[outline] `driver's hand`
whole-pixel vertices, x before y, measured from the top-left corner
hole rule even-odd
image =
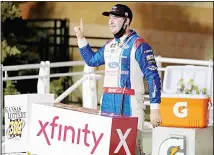
[[[150,112],[150,121],[153,127],[153,128],[158,127],[161,123],[160,109],[151,109]]]
[[[83,39],[84,37],[83,25],[82,18],[80,20],[80,26],[75,26],[74,29],[77,39]]]

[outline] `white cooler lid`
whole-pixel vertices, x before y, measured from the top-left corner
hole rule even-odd
[[[187,84],[190,79],[193,79],[195,84],[200,88],[198,89],[206,88],[208,93],[208,95],[210,95],[212,87],[211,83],[212,83],[213,74],[212,69],[211,67],[197,66],[192,66],[188,65],[186,66],[167,66],[165,71],[163,83],[163,93],[166,94],[176,94],[177,90],[177,85],[178,81],[182,78],[184,79],[185,84]],[[184,93],[183,95],[185,95]]]
[[[161,95],[162,98],[182,98],[197,99],[207,99],[210,97],[207,95],[200,95],[186,94],[180,94],[170,93],[166,93],[162,92]]]

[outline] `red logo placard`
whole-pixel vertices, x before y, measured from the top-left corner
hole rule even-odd
[[[137,132],[137,127],[138,119],[135,117],[116,117],[112,119],[112,126],[111,135],[110,146],[109,155],[134,155],[135,153],[136,142]]]

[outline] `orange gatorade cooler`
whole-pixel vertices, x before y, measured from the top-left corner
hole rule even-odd
[[[190,66],[168,66],[165,71],[163,85],[163,90],[161,98],[160,110],[162,119],[162,123],[161,126],[173,127],[196,128],[203,128],[207,126],[209,122],[208,117],[209,119],[209,109],[211,105],[210,100],[210,96],[209,94],[213,89],[211,85],[212,77],[212,67]]]

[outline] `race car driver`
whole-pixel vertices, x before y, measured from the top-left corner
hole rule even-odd
[[[161,120],[159,108],[161,92],[161,84],[153,51],[150,45],[132,29],[130,27],[132,20],[132,12],[128,6],[121,4],[117,4],[108,12],[103,12],[102,15],[109,17],[109,27],[114,36],[112,40],[107,41],[105,45],[96,52],[93,52],[89,44],[84,36],[83,25],[82,18],[80,22],[80,26],[76,26],[74,29],[77,39],[81,55],[88,66],[95,67],[105,64],[105,72],[103,89],[104,93],[101,100],[101,114],[105,115],[109,115],[113,114],[117,115],[134,116],[138,116],[138,130],[136,151],[136,155],[143,155],[143,138],[142,134],[144,125],[144,110],[145,110],[143,94],[144,94],[144,87],[143,78],[144,76],[148,84],[151,108],[150,115],[150,119],[153,127],[157,127],[161,122]]]

